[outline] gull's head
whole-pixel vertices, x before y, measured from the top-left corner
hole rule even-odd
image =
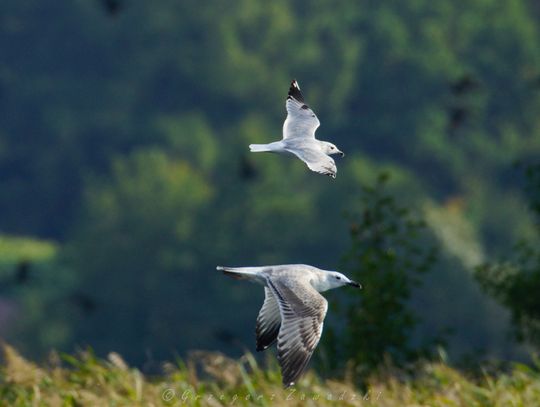
[[[344,157],[345,154],[341,151],[333,144],[329,142],[323,142],[323,149],[325,154],[329,155],[338,154],[342,157]]]
[[[314,287],[320,292],[339,287],[344,286],[351,286],[357,288],[363,288],[360,284],[350,279],[343,274],[335,271],[326,271]]]

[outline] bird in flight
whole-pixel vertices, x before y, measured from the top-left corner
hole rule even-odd
[[[293,80],[291,83],[286,101],[287,117],[283,126],[283,137],[281,141],[274,142],[267,144],[250,144],[250,152],[270,152],[296,156],[306,163],[310,170],[335,178],[337,171],[336,163],[329,155],[340,154],[342,158],[345,154],[339,150],[335,145],[329,142],[317,140],[315,137],[315,131],[319,127],[320,123],[316,115],[305,102],[297,81]]]
[[[289,265],[263,266],[257,267],[226,267],[218,266],[217,269],[234,278],[246,280],[264,285],[265,295],[264,302],[256,320],[256,348],[259,352],[265,350],[277,341],[278,360],[281,368],[283,384],[286,388],[292,386],[305,370],[310,359],[322,335],[323,323],[328,307],[326,299],[318,293],[334,288],[347,285],[361,289],[360,285],[339,272],[322,270],[312,266],[299,264]]]

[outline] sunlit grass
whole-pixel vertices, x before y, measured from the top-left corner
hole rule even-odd
[[[14,236],[0,235],[0,264],[5,264],[14,263],[22,261],[26,261],[39,262],[51,260],[56,254],[59,247],[51,241],[39,240],[32,238]]]
[[[197,352],[185,361],[163,365],[163,375],[152,378],[146,377],[137,369],[128,366],[118,354],[111,353],[106,360],[100,360],[87,351],[77,356],[52,354],[47,364],[39,366],[25,359],[9,346],[4,346],[4,362],[0,371],[0,405],[19,406],[168,406],[190,405],[199,406],[248,405],[327,406],[331,405],[364,406],[535,406],[540,399],[540,369],[517,364],[507,372],[490,373],[484,372],[473,377],[442,363],[422,363],[415,374],[407,374],[396,369],[388,369],[368,380],[366,390],[361,390],[349,381],[323,380],[312,372],[308,372],[295,388],[284,390],[281,386],[279,370],[275,363],[263,370],[249,353],[236,361],[217,353]]]

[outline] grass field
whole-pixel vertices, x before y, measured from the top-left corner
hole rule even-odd
[[[288,406],[477,406],[520,406],[527,407],[540,405],[540,370],[537,366],[533,368],[520,364],[515,364],[505,372],[489,372],[485,370],[467,376],[443,363],[422,363],[412,376],[394,368],[369,379],[366,390],[361,390],[348,381],[322,380],[310,370],[296,387],[286,390],[281,387],[279,370],[273,362],[265,371],[259,367],[252,355],[247,354],[238,360],[233,360],[217,353],[195,353],[188,361],[162,365],[163,375],[156,377],[146,377],[138,370],[127,365],[118,354],[111,353],[106,360],[98,359],[88,352],[77,356],[52,354],[48,363],[39,366],[27,360],[9,346],[5,345],[0,378],[0,403],[4,406],[176,406],[184,405],[203,406],[283,405]]]

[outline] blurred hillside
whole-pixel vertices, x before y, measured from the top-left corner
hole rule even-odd
[[[79,345],[91,345],[99,356],[116,350],[133,363],[141,365],[195,348],[219,349],[236,355],[253,346],[254,320],[262,299],[263,291],[225,279],[215,271],[216,264],[243,265],[301,262],[335,270],[349,245],[349,226],[343,214],[359,206],[362,185],[373,183],[380,171],[390,172],[389,186],[397,200],[426,219],[441,253],[433,272],[426,274],[411,302],[422,321],[417,338],[450,331],[447,341],[451,357],[518,358],[524,354],[508,335],[508,313],[483,295],[469,272],[474,266],[511,250],[513,242],[534,236],[516,162],[526,163],[540,156],[540,8],[534,0],[470,0],[465,6],[449,0],[404,2],[332,1],[217,2],[173,1],[65,1],[55,2],[4,0],[0,6],[0,273],[5,282],[0,291],[0,333],[33,357],[41,357],[50,347],[68,351]],[[337,180],[310,174],[301,162],[271,155],[249,155],[247,144],[279,139],[284,118],[284,100],[291,78],[298,79],[307,100],[322,121],[317,137],[334,142],[347,154],[338,164]],[[30,277],[17,280],[23,266]],[[1,250],[2,241],[14,248]]]

